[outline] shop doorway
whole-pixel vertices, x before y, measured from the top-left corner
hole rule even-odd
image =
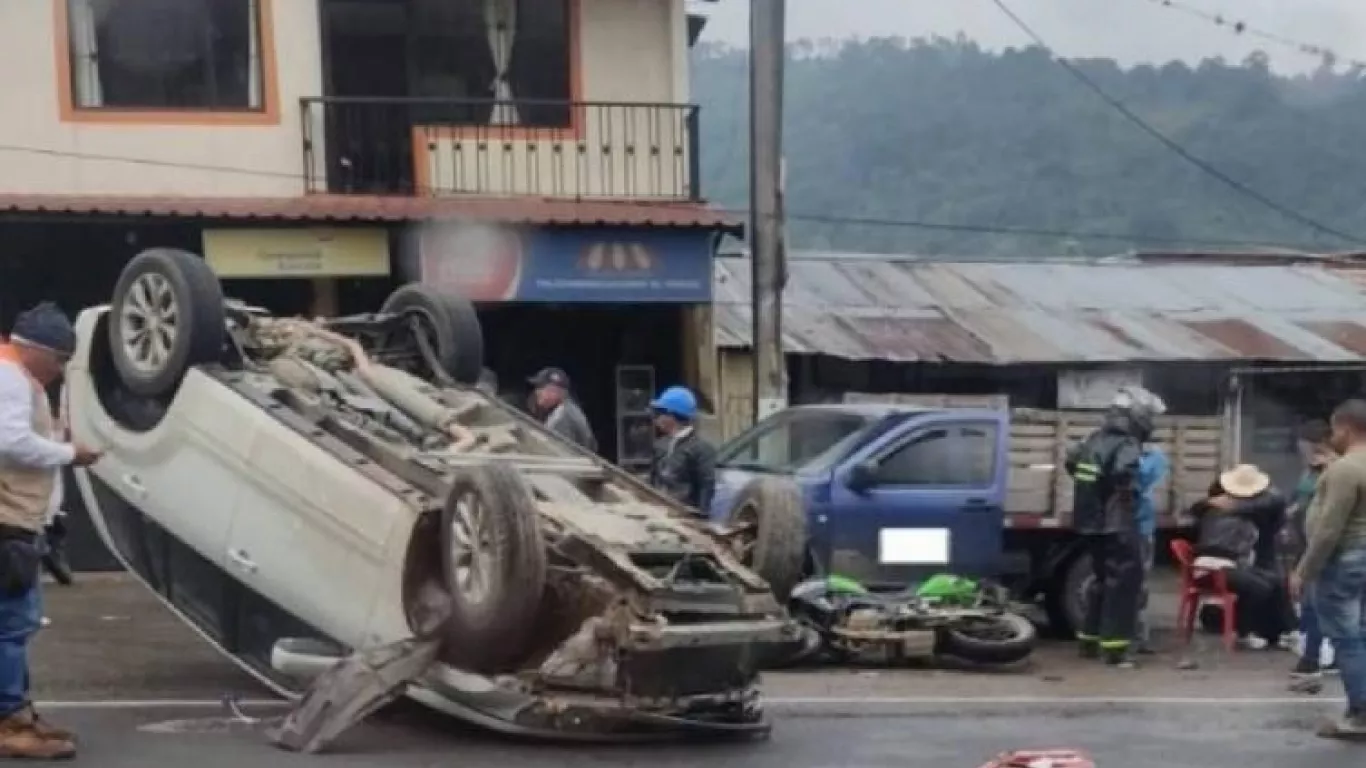
[[[498,375],[500,393],[509,401],[524,406],[530,393],[527,379],[542,367],[555,365],[569,374],[575,395],[586,414],[598,440],[601,455],[619,464],[623,456],[623,435],[639,434],[642,407],[657,390],[683,381],[683,311],[678,305],[557,305],[507,304],[480,308],[485,340],[485,365]],[[630,392],[619,393],[618,377],[628,380]],[[648,369],[653,376],[641,376]]]

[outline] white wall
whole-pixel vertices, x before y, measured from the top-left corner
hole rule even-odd
[[[197,125],[144,121],[97,122],[64,120],[60,106],[57,42],[67,31],[56,26],[55,0],[0,0],[0,100],[6,117],[0,124],[0,194],[161,195],[216,197],[292,196],[304,193],[300,98],[321,95],[322,81],[317,0],[267,0],[276,62],[279,120],[267,125]],[[581,98],[588,101],[687,102],[686,39],[683,0],[580,0]]]
[[[272,0],[271,6],[278,76],[279,121],[273,125],[176,125],[125,122],[121,123],[63,122],[59,109],[58,36],[67,32],[57,29],[53,0],[3,0],[0,4],[0,104],[4,104],[6,120],[0,121],[0,148],[1,161],[0,194],[93,194],[208,196],[292,196],[304,192],[299,98],[321,93],[320,50],[316,0]],[[90,156],[148,160],[163,164],[223,167],[245,171],[234,173],[96,159]],[[38,149],[45,153],[17,152],[14,147]]]

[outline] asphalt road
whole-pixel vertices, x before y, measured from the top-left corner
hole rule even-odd
[[[619,747],[570,747],[512,743],[414,713],[367,725],[348,735],[324,756],[301,756],[278,751],[265,742],[260,725],[230,724],[203,711],[149,710],[55,710],[51,715],[82,733],[82,754],[75,763],[110,768],[239,768],[272,768],[307,764],[383,768],[459,765],[463,768],[573,768],[577,766],[649,766],[653,768],[718,764],[746,768],[974,768],[1000,752],[1025,748],[1081,748],[1090,752],[1100,768],[1291,768],[1362,764],[1366,747],[1322,741],[1310,734],[1324,708],[1294,704],[1029,707],[1027,714],[1011,707],[923,707],[892,716],[844,711],[839,717],[819,710],[776,715],[774,733],[768,741],[738,744],[699,743]]]
[[[81,734],[83,755],[76,762],[108,768],[221,768],[321,765],[387,767],[459,765],[463,768],[650,764],[650,768],[718,762],[743,768],[880,768],[977,768],[998,752],[1020,748],[1077,747],[1091,750],[1101,768],[1189,766],[1203,768],[1292,768],[1323,765],[1366,765],[1366,747],[1325,742],[1311,735],[1318,722],[1341,704],[1336,681],[1319,699],[1296,696],[1285,690],[1292,657],[1280,651],[1225,655],[1211,639],[1188,653],[1164,635],[1165,649],[1139,670],[1122,672],[1079,661],[1065,644],[1043,647],[1030,665],[991,674],[976,670],[830,670],[767,674],[763,685],[775,726],[772,738],[762,743],[661,745],[628,747],[564,747],[510,743],[421,711],[406,710],[367,724],[346,736],[326,758],[283,754],[266,744],[260,724],[229,723],[216,701],[226,694],[253,700],[269,698],[252,680],[237,671],[126,578],[85,579],[72,589],[48,588],[46,597],[52,624],[35,642],[34,669],[37,696],[51,718]],[[279,706],[248,710],[263,717],[281,714]],[[1193,671],[1178,663],[1189,655],[1199,663]]]

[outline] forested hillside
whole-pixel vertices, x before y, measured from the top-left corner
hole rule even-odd
[[[1334,239],[1255,203],[1190,165],[1090,92],[1039,49],[991,54],[966,41],[876,40],[837,46],[792,45],[787,76],[785,123],[789,213],[923,221],[940,224],[1128,234],[1132,241],[989,234],[960,231],[791,222],[793,247],[968,255],[1033,255],[1179,247],[1163,240],[1202,239],[1279,243],[1320,250],[1346,250],[1366,247]],[[1106,59],[1075,62],[1101,87],[1157,129],[1234,179],[1302,214],[1366,241],[1366,83],[1361,72],[1322,71],[1292,80],[1271,74],[1262,58],[1235,64],[1218,61],[1125,69]],[[747,60],[743,51],[701,45],[694,53],[694,98],[702,105],[704,194],[716,204],[747,206]]]

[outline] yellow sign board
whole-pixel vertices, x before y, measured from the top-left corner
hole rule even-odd
[[[206,261],[220,278],[305,278],[387,276],[390,271],[389,233],[383,229],[319,228],[291,229],[226,229],[204,230],[203,244]]]

